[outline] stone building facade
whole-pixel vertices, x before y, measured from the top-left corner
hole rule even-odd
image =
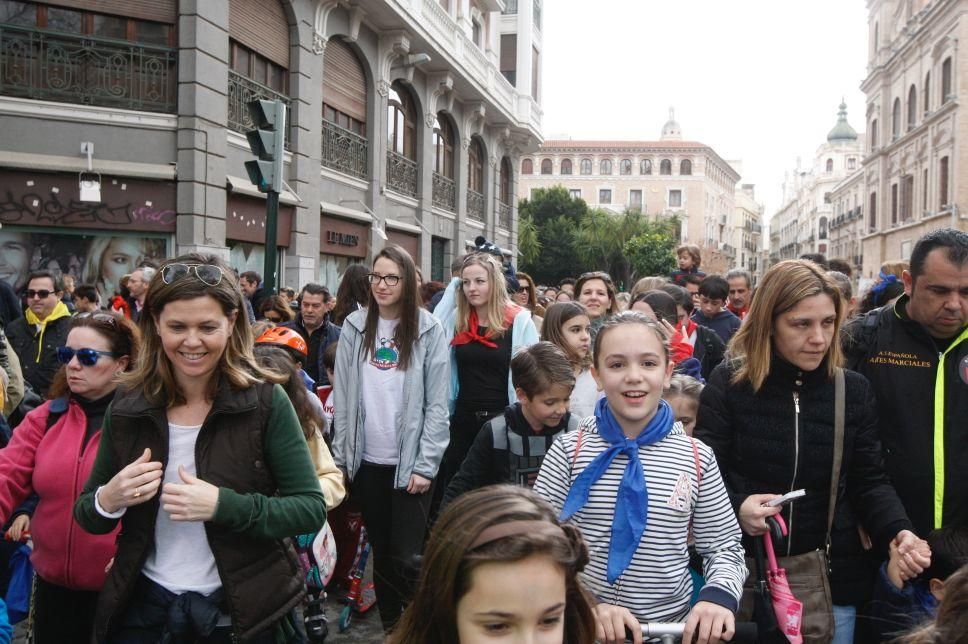
[[[680,240],[698,245],[703,249],[703,268],[709,272],[720,272],[734,266],[738,256],[733,227],[736,185],[740,178],[739,173],[712,148],[700,142],[683,140],[681,127],[671,114],[657,141],[547,140],[535,154],[522,154],[519,166],[518,198],[529,198],[535,189],[561,185],[568,189],[573,197],[584,199],[590,207],[601,208],[618,213],[633,210],[655,217],[678,216],[681,222]]]
[[[195,250],[222,254],[239,270],[262,270],[265,234],[265,199],[247,179],[243,164],[252,157],[243,133],[252,126],[244,104],[256,98],[285,101],[289,116],[285,170],[288,190],[282,195],[278,231],[280,282],[294,287],[317,280],[334,289],[348,263],[367,261],[386,243],[399,243],[410,251],[427,278],[446,278],[449,261],[480,233],[515,253],[517,173],[521,155],[535,150],[541,139],[541,0],[47,0],[39,2],[0,1],[0,275],[17,286],[30,268],[55,267],[111,291],[120,272],[142,261]]]

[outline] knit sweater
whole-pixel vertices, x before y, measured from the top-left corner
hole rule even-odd
[[[607,584],[606,573],[612,525],[620,482],[629,459],[622,454],[617,455],[600,479],[592,485],[587,504],[572,517],[571,521],[580,531],[589,547],[590,561],[581,576],[584,584],[600,601],[625,607],[640,621],[679,622],[689,613],[692,590],[687,543],[691,520],[696,549],[703,559],[706,584],[698,597],[736,611],[747,572],[744,561],[740,530],[711,448],[696,440],[700,463],[701,483],[698,479],[692,440],[684,434],[681,423],[676,423],[671,433],[657,443],[638,448],[649,493],[647,526],[630,564],[614,584]],[[571,486],[580,473],[610,445],[598,434],[596,420],[593,416],[582,420],[578,431],[560,434],[544,459],[534,490],[561,512]],[[576,458],[575,453],[579,435],[582,442]]]

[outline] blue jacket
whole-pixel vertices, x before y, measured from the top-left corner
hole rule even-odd
[[[2,599],[0,599],[0,644],[8,644],[11,642],[12,634],[12,630],[7,613],[6,607]]]
[[[449,377],[448,346],[441,326],[429,312],[421,308],[417,342],[414,347],[404,379],[402,408],[396,433],[399,455],[395,473],[395,489],[405,489],[413,473],[434,480],[449,440],[449,419],[446,407]],[[336,357],[335,371],[339,376],[334,384],[334,408],[332,454],[336,465],[346,471],[351,482],[361,465],[363,453],[365,412],[361,396],[361,372],[364,361],[360,358],[367,312],[362,309],[352,313],[345,319]]]
[[[450,351],[450,377],[451,381],[449,403],[450,412],[452,415],[459,390],[459,386],[455,352],[450,343],[455,334],[457,309],[456,302],[456,292],[461,283],[460,277],[454,277],[444,293],[433,314],[441,322]],[[511,356],[523,347],[529,346],[538,342],[539,338],[530,310],[524,308],[516,315],[513,322],[511,344]],[[517,400],[509,369],[508,380],[508,405],[514,404]]]
[[[706,317],[698,308],[691,317],[693,321],[716,332],[726,345],[741,325],[741,320],[734,314],[728,310],[724,310],[712,318]]]
[[[923,581],[906,582],[901,589],[896,588],[886,574],[887,563],[881,565],[875,584],[870,611],[870,621],[880,642],[889,641],[916,627],[934,619],[937,613],[938,603]]]

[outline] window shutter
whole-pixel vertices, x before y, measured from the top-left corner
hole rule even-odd
[[[229,0],[229,23],[230,37],[287,70],[289,69],[289,23],[279,0]]]
[[[44,0],[45,4],[67,7],[73,9],[171,24],[175,24],[177,17],[177,0],[90,0],[80,3],[75,0]]]
[[[337,110],[344,113],[361,122],[366,122],[366,113],[367,93],[365,76],[358,58],[349,45],[338,38],[330,38],[323,56],[323,102]]]

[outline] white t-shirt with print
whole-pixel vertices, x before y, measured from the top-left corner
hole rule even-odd
[[[397,431],[403,406],[404,372],[397,369],[399,354],[393,338],[399,320],[385,320],[379,317],[377,329],[375,346],[361,367],[361,397],[365,414],[364,431],[363,460],[374,464],[397,465],[399,458]]]

